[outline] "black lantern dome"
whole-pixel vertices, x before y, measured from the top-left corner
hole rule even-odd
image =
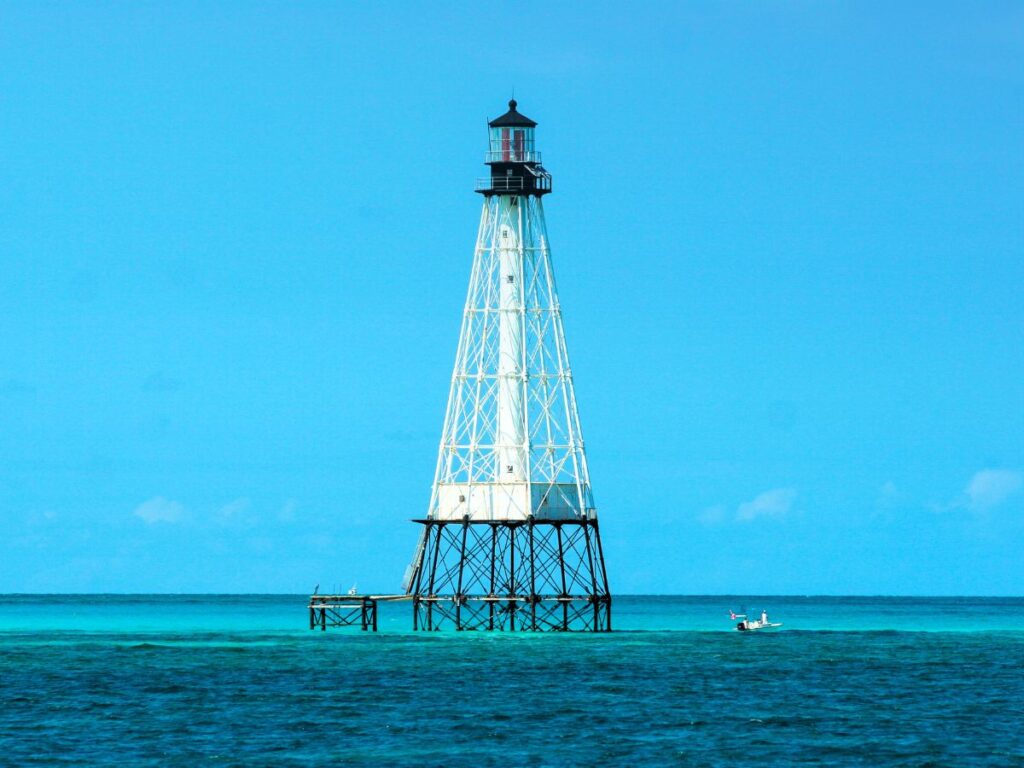
[[[497,118],[489,122],[489,126],[493,128],[498,127],[523,127],[534,128],[537,124],[536,122],[519,113],[517,110],[518,102],[513,99],[508,102],[509,111]]]

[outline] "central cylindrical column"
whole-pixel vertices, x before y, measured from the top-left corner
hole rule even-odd
[[[497,196],[497,245],[499,256],[500,284],[499,307],[499,337],[497,433],[498,439],[496,482],[521,482],[526,481],[523,386],[523,258],[519,222],[519,207],[512,196]]]

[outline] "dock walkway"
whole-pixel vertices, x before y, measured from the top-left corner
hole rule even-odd
[[[353,594],[336,595],[330,594],[312,594],[308,603],[310,630],[318,628],[325,632],[328,626],[339,627],[359,625],[363,631],[378,631],[377,613],[377,602],[410,600],[411,596],[402,594],[365,595]]]

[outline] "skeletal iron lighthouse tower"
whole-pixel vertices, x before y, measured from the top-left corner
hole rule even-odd
[[[489,123],[488,177],[477,182],[484,201],[432,492],[420,540],[405,582],[414,604],[415,629],[553,630],[611,630],[611,601],[546,230],[542,198],[551,191],[551,179],[534,144],[535,122],[518,113],[513,99],[508,112]]]

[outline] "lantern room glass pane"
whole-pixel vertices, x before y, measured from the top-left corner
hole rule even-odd
[[[527,127],[493,127],[489,130],[490,142],[488,162],[527,162],[534,161],[534,129]]]

